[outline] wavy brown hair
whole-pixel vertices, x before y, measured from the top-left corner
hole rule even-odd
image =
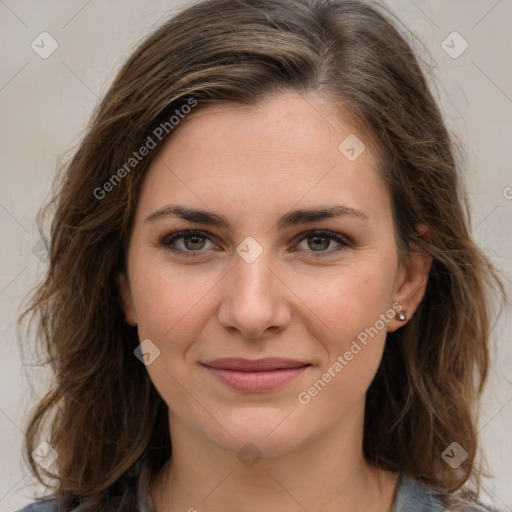
[[[133,351],[139,344],[137,329],[127,326],[119,302],[116,275],[124,270],[126,248],[142,179],[158,148],[153,150],[100,198],[98,192],[157,128],[192,98],[200,106],[221,100],[253,105],[275,92],[289,90],[326,97],[336,110],[362,127],[380,156],[380,171],[389,186],[399,247],[404,254],[412,241],[434,258],[424,297],[413,318],[397,332],[389,333],[381,364],[367,393],[364,444],[364,457],[378,467],[402,472],[439,489],[441,494],[451,496],[471,477],[478,486],[481,468],[477,461],[476,406],[488,373],[492,291],[504,289],[492,266],[472,240],[468,206],[454,152],[455,147],[414,52],[387,12],[379,6],[353,0],[208,0],[194,4],[172,18],[144,40],[120,70],[94,115],[82,142],[58,178],[53,197],[39,216],[40,226],[51,210],[52,220],[47,276],[34,292],[22,316],[37,322],[38,342],[55,377],[50,390],[34,409],[27,424],[25,454],[35,475],[44,483],[52,479],[55,496],[68,508],[81,502],[80,511],[99,504],[106,510],[135,510],[138,499],[131,486],[141,472],[145,486],[171,455],[167,408]],[[41,440],[46,440],[59,452],[54,471],[42,470],[29,456]],[[468,459],[454,471],[440,455],[455,440],[468,452]],[[415,228],[422,223],[430,228],[430,241],[420,237]]]

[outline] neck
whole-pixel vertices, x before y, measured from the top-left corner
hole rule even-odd
[[[353,433],[337,431],[284,454],[257,460],[256,452],[247,451],[247,458],[220,448],[209,440],[192,432],[174,418],[171,424],[173,456],[164,466],[152,483],[151,490],[156,512],[200,511],[217,512],[231,512],[243,510],[247,512],[272,512],[313,510],[317,512],[353,512],[390,511],[394,501],[398,475],[372,466],[364,458],[362,452],[362,435],[357,438],[356,433],[363,430],[354,429]]]

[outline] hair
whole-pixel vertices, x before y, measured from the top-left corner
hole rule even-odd
[[[158,147],[127,170],[126,163],[176,111],[196,100],[196,110],[219,100],[251,106],[283,90],[327,98],[339,114],[363,128],[368,140],[378,148],[379,170],[388,185],[400,254],[406,254],[412,242],[433,258],[423,300],[408,324],[388,335],[379,369],[367,392],[363,450],[365,458],[375,466],[403,473],[436,487],[447,500],[471,478],[478,485],[483,470],[477,463],[477,406],[488,372],[493,290],[505,291],[495,269],[470,237],[470,212],[455,157],[455,147],[414,51],[383,7],[356,0],[211,0],[195,3],[168,20],[145,39],[124,64],[97,109],[77,150],[58,176],[52,197],[37,217],[40,226],[51,209],[52,215],[48,270],[20,317],[37,321],[37,346],[42,349],[54,377],[50,388],[31,413],[26,429],[25,456],[39,481],[53,489],[62,506],[80,505],[79,510],[136,510],[138,498],[131,485],[139,475],[144,488],[171,455],[167,407],[134,352],[139,343],[137,330],[127,325],[120,305],[116,275],[125,270],[125,255],[140,187],[148,166],[173,130],[167,130]],[[43,439],[59,452],[54,471],[37,466],[30,454]],[[467,451],[467,459],[454,471],[440,455],[455,440]],[[431,229],[428,241],[416,229],[422,223]],[[476,498],[475,491],[465,490],[465,497]]]

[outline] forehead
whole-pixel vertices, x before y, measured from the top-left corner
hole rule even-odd
[[[245,201],[257,210],[262,210],[271,203],[285,207],[299,201],[326,201],[332,203],[336,196],[352,196],[351,201],[379,204],[387,197],[386,187],[377,170],[377,159],[366,136],[338,113],[334,113],[332,105],[318,97],[304,96],[291,92],[272,96],[255,105],[242,105],[229,102],[218,102],[199,106],[186,117],[168,139],[150,166],[141,193],[140,201],[149,200],[154,209],[179,196],[203,205],[221,202],[230,207],[235,202]]]
[[[352,123],[347,112],[342,112],[326,99],[317,95],[304,95],[290,90],[269,95],[255,104],[250,105],[225,101],[203,102],[184,117],[167,142],[166,146],[186,145],[203,146],[213,145],[223,151],[229,146],[230,153],[235,153],[238,147],[246,154],[257,156],[273,152],[289,152],[327,160],[329,156],[348,135],[356,135],[364,141],[367,150],[371,148],[372,156],[377,156],[373,141],[362,128],[362,123]]]

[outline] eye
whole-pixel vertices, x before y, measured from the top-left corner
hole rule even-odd
[[[326,256],[350,246],[348,242],[345,238],[338,234],[323,230],[315,230],[303,234],[297,247],[300,251],[306,250],[311,253],[308,257],[317,258]],[[338,248],[329,251],[325,250],[331,246],[332,242],[338,243]],[[305,247],[300,248],[300,244],[304,241]],[[310,252],[309,249],[313,249]]]
[[[195,257],[199,256],[207,250],[215,250],[215,246],[206,232],[195,230],[186,230],[168,234],[159,242],[165,248],[186,257]],[[315,230],[300,234],[299,243],[291,252],[298,251],[309,252],[311,258],[318,258],[326,256],[350,246],[350,244],[343,236],[329,231],[321,230]],[[339,245],[338,247],[328,251],[333,242]],[[304,242],[306,247],[299,247]],[[212,245],[208,248],[208,242]]]
[[[188,257],[195,257],[199,255],[206,246],[206,240],[213,244],[207,235],[201,231],[191,230],[186,230],[172,233],[167,235],[161,240],[161,244],[166,248],[174,252],[184,254]]]

